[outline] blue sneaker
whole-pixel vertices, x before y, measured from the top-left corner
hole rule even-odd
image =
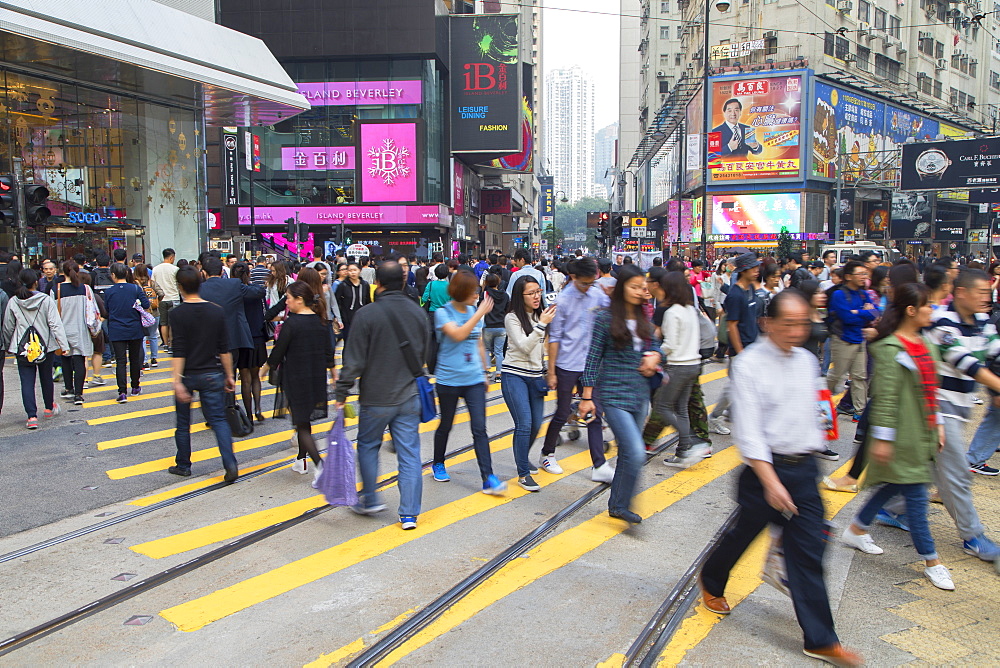
[[[433,463],[432,466],[433,480],[440,482],[449,482],[450,478],[443,463]]]
[[[490,495],[501,495],[507,488],[507,483],[501,480],[495,475],[490,474],[483,484],[483,493]]]
[[[400,516],[401,529],[406,530],[414,530],[417,526],[417,516]]]
[[[909,527],[901,520],[901,516],[890,512],[884,509],[879,509],[874,520],[880,524],[900,529],[904,531],[910,531]]]
[[[983,533],[971,539],[964,541],[963,548],[966,553],[977,557],[984,561],[996,561],[1000,556],[1000,548],[988,538]]]

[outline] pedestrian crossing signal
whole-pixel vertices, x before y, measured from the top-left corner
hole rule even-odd
[[[16,225],[16,209],[15,184],[13,175],[4,175],[0,177],[0,225],[8,225],[12,226]]]

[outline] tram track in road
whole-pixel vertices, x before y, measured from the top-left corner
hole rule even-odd
[[[334,507],[327,505],[307,511],[296,517],[288,519],[258,530],[189,560],[131,584],[118,591],[103,597],[56,617],[25,631],[0,641],[0,656],[4,656],[40,639],[83,620],[93,615],[107,610],[207,565],[325,513]],[[446,461],[474,450],[474,444],[470,443],[446,454]],[[398,482],[398,473],[377,482],[377,489],[381,490]],[[491,442],[513,435],[513,427],[489,436]],[[188,499],[211,490],[220,489],[228,484],[202,489]],[[430,468],[434,460],[427,460],[420,465],[424,471]],[[52,543],[33,550],[37,551],[59,543]],[[125,521],[124,516],[117,521]],[[551,418],[549,413],[544,419]],[[132,515],[136,517],[143,513]],[[106,526],[111,524],[99,523]]]
[[[240,475],[233,483],[219,482],[145,506],[118,516],[110,518],[0,555],[0,564],[12,561],[75,539],[80,538],[195,498],[251,480],[287,466],[293,461],[294,457],[287,457],[263,467]],[[471,445],[449,453],[448,457],[457,456],[472,449]],[[503,399],[501,393],[487,399],[487,406]],[[467,407],[462,407],[455,415],[467,414]],[[351,425],[347,430],[356,430],[357,425]],[[425,463],[422,468],[426,469],[431,464]]]
[[[560,510],[436,599],[402,622],[351,660],[347,668],[367,668],[376,665],[409,640],[425,629],[446,611],[498,572],[505,566],[525,554],[558,528],[610,488],[610,484],[600,483]],[[643,467],[677,442],[678,438],[675,434],[651,452],[647,452]]]

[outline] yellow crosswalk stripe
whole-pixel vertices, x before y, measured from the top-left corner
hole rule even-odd
[[[687,618],[664,649],[659,658],[658,666],[674,666],[679,664],[687,653],[705,639],[715,624],[721,621],[722,617],[710,612],[701,605],[697,605],[695,615]],[[768,532],[762,532],[733,569],[725,592],[726,598],[732,608],[752,593],[762,582],[759,577],[763,561],[769,545]],[[831,520],[857,495],[846,493],[821,490],[824,501],[826,517]],[[851,462],[846,462],[831,477],[836,478],[842,476],[849,470]]]
[[[242,535],[300,515],[307,510],[325,505],[322,495],[312,497],[265,510],[252,513],[167,537],[132,546],[133,551],[158,559],[234,538]],[[470,451],[449,460],[449,464],[459,464],[475,459],[475,451]],[[421,432],[431,431],[436,428],[436,424],[428,423],[421,426]],[[456,423],[468,421],[468,415],[456,416]],[[491,443],[491,452],[497,452],[505,449]],[[382,479],[397,474],[393,472],[383,475]],[[429,470],[425,470],[424,475],[429,474]],[[495,410],[496,414],[505,411]],[[492,410],[502,408],[496,406]]]
[[[595,517],[546,540],[528,553],[529,559],[517,559],[508,564],[385,658],[381,664],[388,666],[443,635],[498,601],[596,549],[629,528],[628,523],[613,519],[605,511]],[[679,471],[664,481],[636,495],[632,503],[632,509],[646,520],[739,466],[742,461],[736,447],[731,446],[687,469]]]
[[[220,619],[377,556],[458,522],[508,503],[531,493],[514,486],[503,496],[499,497],[476,493],[421,514],[419,527],[410,531],[403,531],[395,524],[384,527],[212,593],[161,611],[160,615],[184,631],[194,631]],[[591,466],[590,451],[583,451],[560,461],[566,476]],[[536,481],[544,488],[564,476],[545,476]],[[512,442],[512,435],[500,440],[509,447]]]

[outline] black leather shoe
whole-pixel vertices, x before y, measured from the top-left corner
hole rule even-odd
[[[190,468],[188,468],[177,466],[172,466],[168,468],[168,473],[184,477],[190,477],[192,474]]]
[[[623,511],[608,511],[611,517],[623,520],[631,524],[639,524],[642,520],[641,516],[629,510],[625,510]]]
[[[232,483],[238,478],[239,474],[237,466],[231,468],[227,468],[224,477],[224,481],[228,483]]]

